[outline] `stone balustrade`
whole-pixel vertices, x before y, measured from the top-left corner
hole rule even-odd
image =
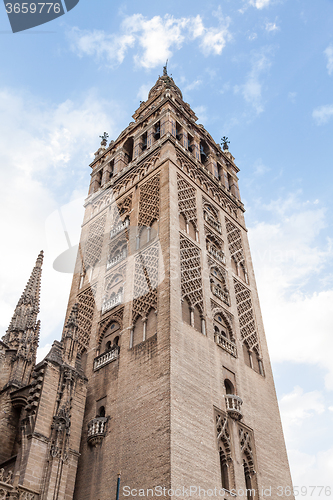
[[[236,420],[240,420],[243,416],[242,413],[241,406],[243,402],[241,398],[240,397],[235,395],[227,394],[225,397],[226,404],[226,408],[227,412],[231,417],[232,418]]]
[[[215,340],[216,344],[220,346],[223,349],[230,354],[235,357],[237,357],[237,349],[235,344],[226,337],[222,335],[215,333]]]
[[[220,250],[218,250],[212,245],[208,245],[207,247],[208,253],[214,257],[215,259],[221,263],[225,264],[226,262],[224,253]]]
[[[106,433],[107,417],[95,417],[95,418],[91,420],[88,424],[88,433],[87,440],[90,445],[95,446],[100,443],[103,439]]]
[[[229,305],[230,305],[229,298],[229,292],[221,289],[221,288],[216,285],[212,285],[212,293],[226,304]]]
[[[110,239],[114,238],[114,237],[129,226],[129,221],[127,218],[125,221],[119,224],[110,231]]]
[[[125,259],[126,259],[127,255],[127,252],[121,252],[112,258],[107,261],[106,268],[108,270],[113,267],[120,262]]]
[[[102,314],[103,314],[108,311],[120,304],[122,303],[122,292],[119,292],[116,296],[110,299],[103,303],[102,308]]]
[[[116,360],[119,356],[120,349],[119,346],[113,346],[111,349],[105,352],[98,356],[94,359],[94,371],[96,371],[106,365]]]
[[[211,225],[215,230],[221,234],[222,232],[221,224],[211,215],[208,212],[204,211],[204,217],[205,221]]]

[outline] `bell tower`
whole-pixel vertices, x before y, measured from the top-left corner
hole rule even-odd
[[[78,500],[97,498],[103,500],[116,493],[117,472],[122,471],[120,496],[125,497],[124,486],[145,490],[161,486],[172,490],[195,485],[204,489],[224,488],[226,498],[243,490],[247,498],[262,497],[262,488],[290,487],[291,480],[252,264],[237,177],[239,171],[224,136],[222,149],[200,123],[165,68],[163,73],[133,116],[134,121],[108,146],[106,133],[94,158],[78,257],[68,312],[76,301],[79,305],[79,348],[88,382],[87,398],[74,498]]]
[[[133,120],[117,139],[109,142],[106,132],[91,164],[91,178],[78,253],[61,342],[55,341],[48,356],[36,366],[34,357],[39,328],[37,323],[41,254],[38,258],[27,293],[19,303],[8,331],[0,345],[0,372],[3,380],[0,407],[20,406],[20,413],[0,463],[0,492],[2,499],[39,500],[108,500],[116,497],[118,473],[122,471],[118,498],[171,496],[200,498],[207,496],[230,498],[290,498],[291,479],[259,303],[238,183],[239,170],[230,151],[228,138],[222,138],[222,148],[198,121],[194,113],[165,67],[163,73],[133,116]]]

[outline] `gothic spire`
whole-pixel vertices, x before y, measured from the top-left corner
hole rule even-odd
[[[33,269],[24,291],[19,300],[16,307],[11,321],[3,340],[9,347],[17,349],[29,339],[31,341],[31,335],[34,331],[34,337],[39,336],[39,325],[37,325],[37,316],[39,311],[41,278],[41,269],[43,261],[43,251],[41,251],[38,256],[36,263]],[[34,338],[33,344],[38,343],[38,338]]]

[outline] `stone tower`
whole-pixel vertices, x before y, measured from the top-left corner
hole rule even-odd
[[[55,342],[50,353],[20,385],[22,391],[30,387],[30,396],[21,402],[21,439],[15,438],[18,451],[13,465],[14,484],[0,482],[7,496],[24,488],[38,499],[105,500],[116,497],[117,475],[121,471],[120,499],[129,496],[186,496],[186,492],[193,497],[214,496],[256,498],[267,496],[289,498],[290,474],[244,220],[244,208],[239,195],[236,165],[225,137],[222,149],[203,127],[164,67],[163,73],[133,116],[134,121],[108,146],[106,133],[91,165],[92,170],[78,254],[61,343]],[[7,332],[2,345],[7,358],[12,348]],[[30,478],[29,461],[39,460],[39,467]],[[13,396],[7,390],[9,375],[3,382],[8,403]],[[27,445],[36,442],[33,456]],[[9,450],[3,460],[11,458]]]

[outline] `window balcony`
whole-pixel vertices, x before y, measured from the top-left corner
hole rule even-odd
[[[209,254],[213,257],[219,262],[223,264],[227,263],[226,262],[225,256],[223,252],[215,247],[211,245],[208,245],[207,248]]]
[[[110,239],[114,238],[117,235],[129,226],[129,221],[127,218],[125,221],[119,224],[110,231]]]
[[[98,356],[94,359],[94,371],[98,370],[104,366],[114,361],[119,358],[120,347],[116,345],[117,346],[112,346],[112,348]]]
[[[235,344],[226,337],[222,335],[215,333],[215,340],[216,344],[220,346],[223,349],[230,354],[235,357],[237,357],[237,349]]]
[[[96,446],[97,444],[101,443],[105,435],[106,431],[106,426],[108,418],[106,417],[97,417],[93,419],[88,423],[88,434],[87,439],[88,443],[92,446]]]
[[[230,416],[232,418],[236,420],[241,420],[243,416],[241,409],[241,406],[243,402],[241,398],[240,397],[235,395],[227,394],[225,397],[226,404],[226,408],[227,412]]]
[[[122,292],[119,292],[119,293],[102,304],[102,314],[103,314],[108,311],[120,304],[121,304],[123,299],[122,296]]]
[[[112,258],[107,261],[106,268],[108,270],[115,266],[116,265],[127,257],[127,252],[121,252]]]
[[[211,287],[212,293],[222,301],[229,306],[230,305],[229,296],[229,292],[224,290],[218,286],[216,285],[212,285]]]
[[[205,221],[213,227],[218,233],[222,234],[222,230],[221,225],[215,218],[206,211],[204,211],[204,217]]]

